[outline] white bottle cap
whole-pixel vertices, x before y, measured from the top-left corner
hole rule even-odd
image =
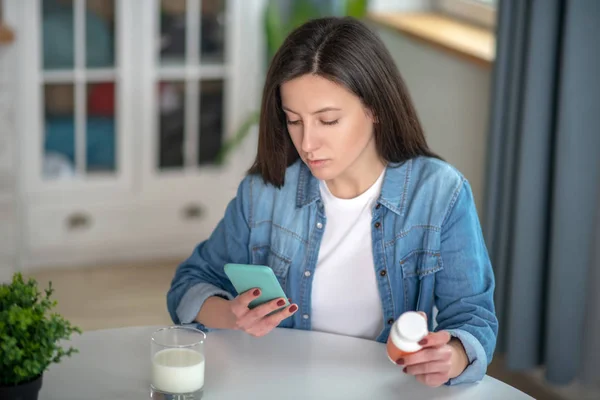
[[[405,340],[414,342],[418,342],[426,336],[428,332],[426,321],[423,316],[416,312],[407,312],[402,314],[398,320],[397,327],[398,332]]]
[[[404,312],[393,326],[391,334],[392,341],[396,347],[403,351],[410,352],[419,351],[422,347],[417,343],[423,338],[428,335],[428,330],[426,320],[423,316],[416,312]]]

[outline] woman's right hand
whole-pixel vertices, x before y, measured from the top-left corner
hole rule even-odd
[[[260,337],[265,335],[278,326],[281,322],[295,313],[298,309],[297,304],[292,304],[271,315],[267,315],[279,309],[285,305],[285,299],[281,298],[272,300],[266,303],[251,309],[247,306],[255,299],[260,296],[260,289],[256,288],[245,292],[229,302],[230,310],[235,317],[235,325],[234,329],[241,330],[255,337]]]

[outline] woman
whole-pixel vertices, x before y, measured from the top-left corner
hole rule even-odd
[[[428,335],[424,350],[396,362],[427,386],[479,381],[484,375],[496,345],[497,325],[493,301],[494,279],[469,184],[459,172],[430,152],[408,92],[388,51],[376,35],[354,19],[323,18],[306,23],[291,34],[273,58],[263,92],[257,158],[210,238],[198,245],[191,257],[178,268],[168,295],[168,309],[175,324],[199,323],[201,328],[238,329],[262,337],[276,327],[318,330],[386,342],[392,322],[404,311],[417,310],[425,313],[433,331],[432,308],[439,310],[435,332]],[[270,265],[293,304],[270,316],[285,301],[280,298],[251,310],[246,306],[261,293],[258,288],[238,295],[224,273],[225,263]]]

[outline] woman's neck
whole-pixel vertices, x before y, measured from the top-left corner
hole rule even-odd
[[[369,168],[361,168],[358,166],[353,166],[348,170],[334,179],[326,181],[327,186],[329,190],[335,197],[343,199],[349,199],[357,197],[369,189],[377,180],[383,172],[385,165],[383,161],[378,159],[370,162]]]

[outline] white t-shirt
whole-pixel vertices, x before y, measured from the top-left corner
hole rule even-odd
[[[320,181],[320,190],[325,209],[327,221],[323,235],[312,286],[311,311],[312,329],[320,331],[370,339],[376,339],[383,328],[383,310],[377,284],[373,257],[371,232],[372,210],[380,194],[385,169],[380,177],[367,191],[352,199],[337,199],[329,190],[325,182]]]

